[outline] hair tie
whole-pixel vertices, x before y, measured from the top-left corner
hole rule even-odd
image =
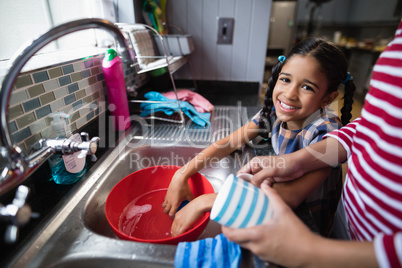
[[[345,85],[349,80],[353,81],[355,79],[351,76],[350,72],[347,72],[347,76],[346,79],[341,83]]]
[[[278,60],[283,64],[286,59],[286,57],[282,55],[278,57]]]

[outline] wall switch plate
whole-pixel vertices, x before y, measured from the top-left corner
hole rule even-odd
[[[218,21],[218,37],[217,44],[232,44],[233,40],[234,20],[233,18],[219,18]]]

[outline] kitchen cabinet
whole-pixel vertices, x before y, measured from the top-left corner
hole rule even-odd
[[[314,15],[314,21],[320,22],[323,24],[346,24],[350,25],[375,22],[380,22],[384,23],[389,22],[394,22],[399,20],[401,15],[396,12],[396,8],[399,0],[334,0],[322,4],[316,9]],[[302,24],[307,23],[309,19],[310,10],[313,5],[309,0],[299,0],[298,3],[296,21]]]
[[[390,22],[401,19],[399,14],[395,16],[395,11],[398,1],[399,0],[355,0],[351,1],[350,0],[349,17],[349,23],[379,22]]]

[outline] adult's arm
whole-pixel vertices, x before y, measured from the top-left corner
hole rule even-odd
[[[259,185],[266,179],[270,184],[277,182],[282,182],[296,179],[301,177],[305,174],[309,172],[335,166],[342,162],[345,162],[347,158],[347,152],[344,148],[343,145],[334,138],[330,137],[326,139],[292,153],[278,156],[263,156],[255,157],[238,171],[238,173],[249,173],[254,175],[252,180],[254,184]]]

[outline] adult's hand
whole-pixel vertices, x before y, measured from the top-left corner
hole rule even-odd
[[[271,185],[276,182],[283,182],[295,179],[303,175],[303,171],[298,164],[293,154],[286,154],[288,155],[274,156],[261,156],[255,157],[238,171],[238,173],[248,173],[253,175],[252,183],[258,186],[260,186],[263,181],[267,181],[268,185]]]
[[[288,206],[284,202],[275,190],[268,186],[268,182],[264,182],[261,186],[262,189],[268,197],[273,210],[273,216],[268,222],[257,226],[246,228],[234,229],[222,226],[222,231],[228,239],[251,251],[263,260],[268,261],[286,266],[302,266],[305,262],[305,257],[316,239],[320,238],[311,232],[298,218]]]

